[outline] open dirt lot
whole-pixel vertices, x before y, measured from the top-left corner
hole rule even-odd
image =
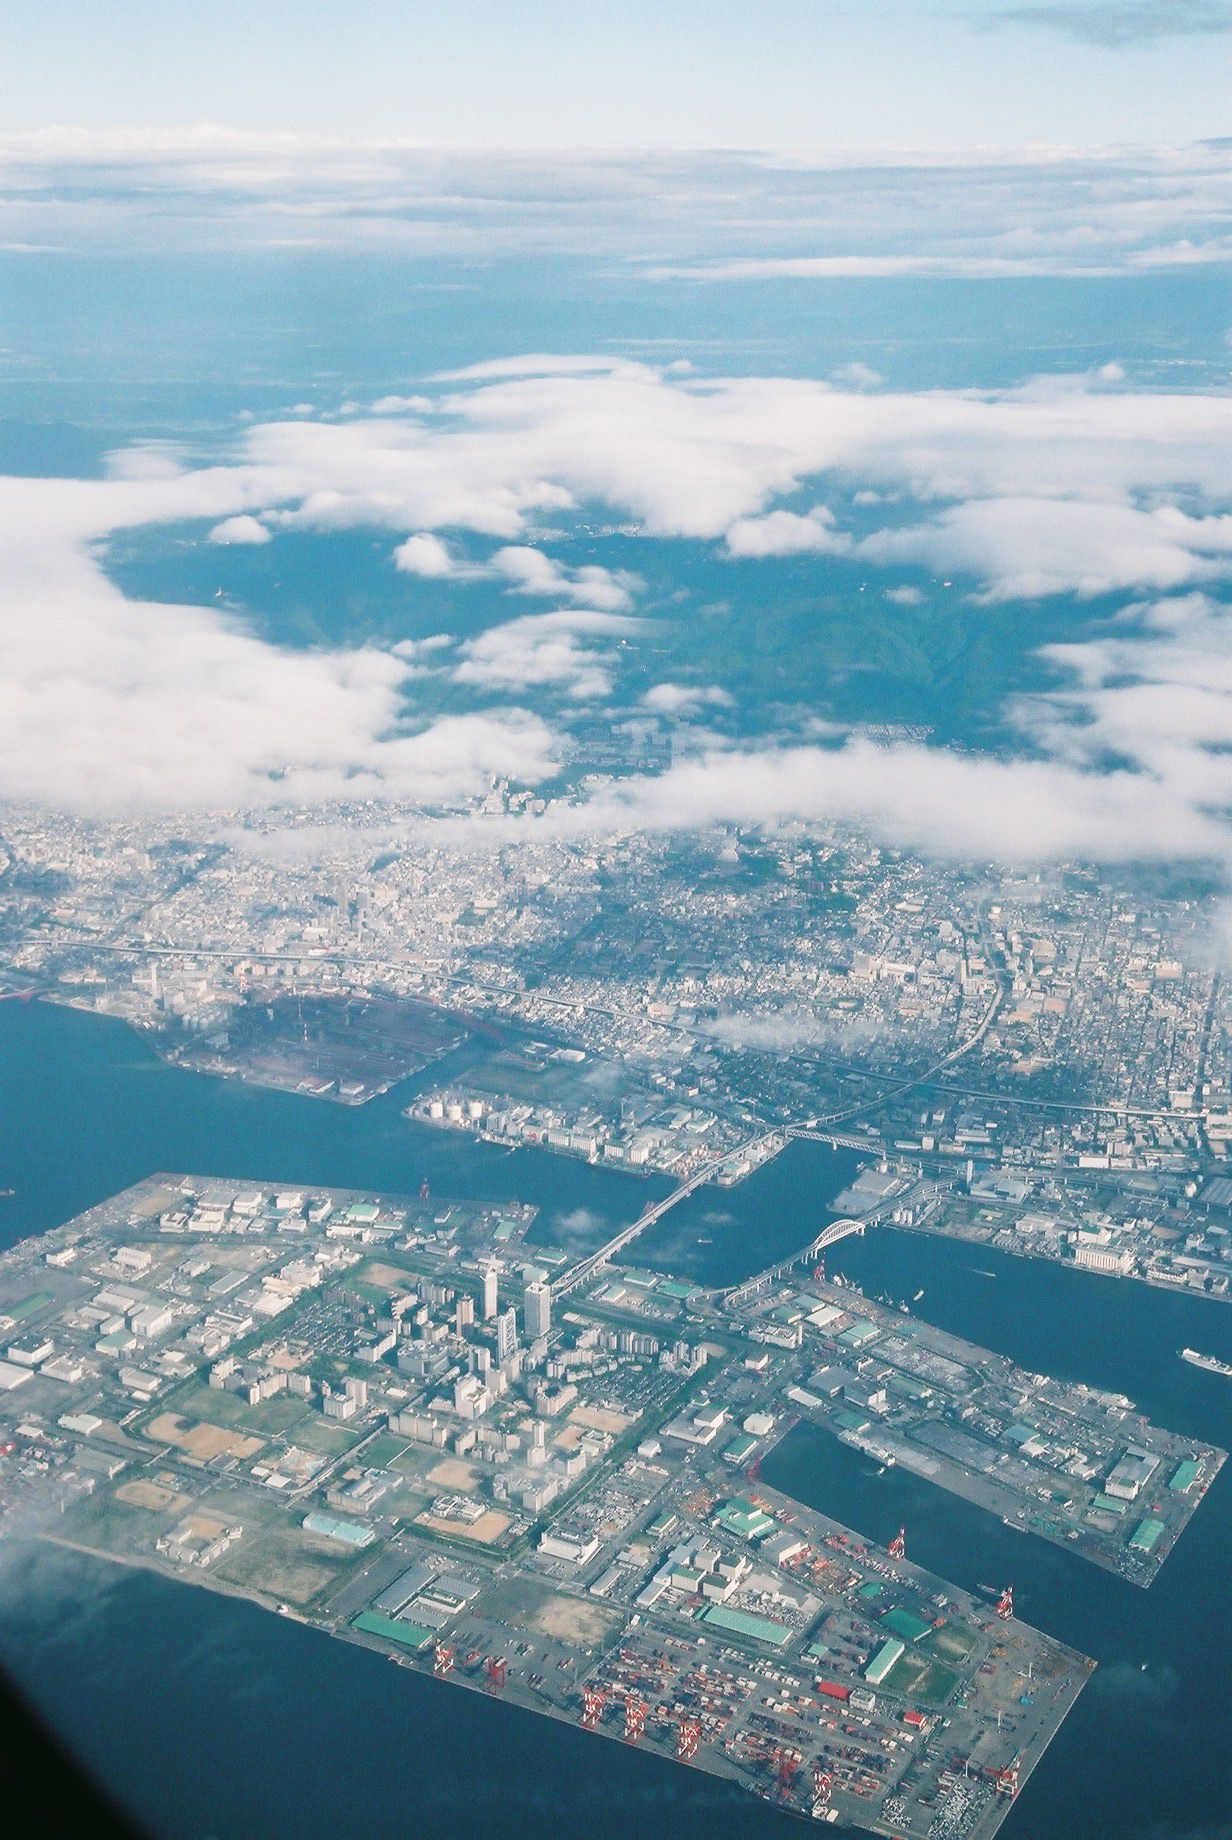
[[[569,1415],[571,1422],[582,1427],[593,1429],[615,1436],[619,1435],[634,1421],[632,1415],[596,1407],[578,1406]]]
[[[116,1498],[130,1505],[156,1511],[164,1511],[177,1505],[181,1498],[176,1490],[151,1480],[137,1479],[119,1485],[115,1490]]]
[[[152,1440],[177,1447],[198,1461],[205,1462],[219,1455],[230,1454],[242,1459],[256,1454],[263,1446],[263,1439],[246,1436],[207,1421],[191,1424],[173,1413],[163,1413],[151,1422],[146,1433]]]
[[[611,1618],[594,1605],[563,1596],[548,1597],[528,1620],[528,1626],[559,1639],[585,1647],[593,1647],[602,1641],[611,1624]]]
[[[416,1516],[416,1521],[437,1532],[487,1545],[495,1543],[509,1526],[511,1518],[495,1510],[489,1510],[473,1523],[469,1524],[443,1519],[426,1512]]]
[[[411,1290],[414,1284],[414,1275],[407,1270],[379,1261],[374,1260],[362,1268],[362,1276],[365,1282],[387,1291]]]
[[[447,1458],[435,1466],[428,1474],[427,1480],[436,1487],[469,1494],[474,1488],[478,1480],[478,1472],[468,1464],[456,1458]]]
[[[330,1563],[305,1539],[292,1530],[265,1535],[247,1546],[242,1542],[223,1557],[216,1567],[219,1574],[235,1583],[296,1605],[306,1605],[337,1578],[338,1566]]]

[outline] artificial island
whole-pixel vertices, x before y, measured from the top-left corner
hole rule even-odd
[[[159,1175],[0,1258],[0,1516],[3,1526],[236,1594],[412,1667],[730,1779],[805,1819],[903,1836],[991,1836],[1091,1674],[1091,1661],[1017,1619],[1010,1580],[975,1596],[913,1564],[906,1529],[877,1546],[762,1481],[761,1458],[803,1420],[887,1464],[899,1464],[1145,1588],[1213,1480],[1225,1453],[1149,1424],[1125,1398],[1042,1377],[824,1276],[824,1246],[863,1224],[837,1218],[795,1258],[725,1291],[620,1263],[642,1219],[578,1261],[528,1239],[534,1209]]]

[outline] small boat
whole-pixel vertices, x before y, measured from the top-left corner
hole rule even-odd
[[[1184,1348],[1178,1351],[1180,1358],[1188,1363],[1206,1371],[1232,1377],[1232,1366],[1214,1357],[1202,1354],[1190,1348]]]
[[[925,1293],[923,1288],[920,1288],[914,1295],[912,1299],[913,1302],[918,1302],[923,1298]]]

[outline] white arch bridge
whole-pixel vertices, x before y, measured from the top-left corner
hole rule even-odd
[[[829,1223],[807,1246],[762,1272],[737,1285],[719,1290],[716,1295],[727,1308],[739,1309],[756,1298],[763,1290],[798,1267],[806,1267],[814,1263],[827,1248],[851,1236],[864,1234],[867,1222],[861,1220],[842,1218]]]

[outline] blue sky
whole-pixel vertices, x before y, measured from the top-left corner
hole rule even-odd
[[[946,4],[847,4],[842,0],[386,0],[42,0],[2,0],[0,4],[0,115],[9,133],[59,126],[177,128],[207,120],[231,128],[455,144],[945,148],[1034,143],[1183,142],[1224,132],[1228,117],[1228,7],[1220,0],[954,0]]]

